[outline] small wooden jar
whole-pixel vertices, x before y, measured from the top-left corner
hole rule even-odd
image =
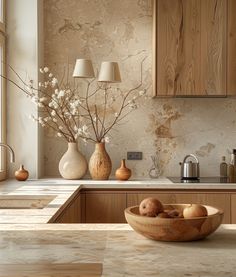
[[[15,172],[15,176],[16,180],[20,181],[24,181],[28,179],[29,175],[29,172],[26,170],[25,170],[23,165],[20,165],[20,168],[16,171]]]
[[[125,181],[127,180],[131,177],[132,173],[130,169],[126,167],[125,160],[126,159],[122,159],[121,162],[121,167],[117,169],[115,173],[116,179],[121,181]]]

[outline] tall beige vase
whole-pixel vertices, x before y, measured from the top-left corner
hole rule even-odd
[[[96,143],[95,148],[95,150],[90,159],[89,164],[89,171],[92,178],[92,179],[97,180],[105,180],[109,179],[110,173],[111,175],[112,165],[111,160],[105,148],[105,143]]]
[[[73,180],[80,179],[86,174],[88,166],[85,158],[78,149],[78,147],[77,143],[68,143],[68,148],[67,152],[63,155],[59,163],[59,171],[62,177],[65,179]]]

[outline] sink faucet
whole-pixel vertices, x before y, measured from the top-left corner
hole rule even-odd
[[[9,151],[10,155],[10,162],[13,163],[15,162],[15,154],[13,150],[9,145],[4,143],[0,143],[0,147],[4,147],[5,148]]]

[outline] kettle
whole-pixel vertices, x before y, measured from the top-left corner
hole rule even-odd
[[[196,156],[192,154],[190,154],[185,157],[182,163],[181,162],[179,163],[181,167],[181,179],[199,179],[200,175],[199,161],[198,160]],[[197,162],[190,161],[192,160],[186,161],[190,158],[192,158]]]

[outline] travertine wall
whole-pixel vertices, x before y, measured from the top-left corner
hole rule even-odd
[[[135,111],[126,121],[113,132],[111,142],[107,147],[113,162],[113,169],[118,168],[121,158],[126,157],[126,151],[143,151],[143,161],[131,161],[127,164],[133,171],[135,177],[148,177],[148,171],[151,165],[150,156],[157,153],[159,158],[159,164],[165,176],[178,176],[180,168],[178,164],[186,154],[194,153],[199,157],[201,168],[201,175],[210,176],[215,176],[219,174],[219,164],[222,155],[228,155],[228,150],[236,146],[236,108],[235,99],[147,99],[139,110]],[[83,57],[91,58],[97,68],[102,60],[117,60],[120,64],[123,82],[120,86],[130,88],[138,83],[139,65],[143,57],[148,57],[145,63],[144,78],[146,86],[151,86],[152,80],[151,64],[152,60],[152,0],[44,0],[45,26],[45,64],[56,72],[60,72],[60,68],[69,61],[72,68],[76,58]],[[44,139],[44,146],[45,176],[52,176],[58,175],[58,162],[61,156],[66,149],[66,143],[45,132]],[[93,150],[93,145],[85,145],[81,143],[81,149],[88,159]]]

